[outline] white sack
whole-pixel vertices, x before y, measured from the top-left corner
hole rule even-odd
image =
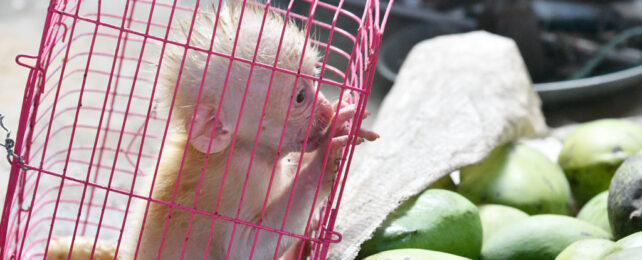
[[[348,178],[335,229],[343,235],[342,242],[331,246],[328,259],[352,259],[356,257],[361,243],[369,238],[378,225],[405,199],[424,190],[431,182],[461,167],[475,163],[484,158],[494,147],[522,136],[536,136],[545,134],[548,130],[540,109],[541,102],[532,88],[532,84],[516,44],[510,39],[483,32],[475,32],[458,35],[444,36],[418,44],[411,51],[403,65],[395,83],[382,104],[373,129],[382,136],[379,140],[366,146],[356,155],[361,163],[354,165]]]

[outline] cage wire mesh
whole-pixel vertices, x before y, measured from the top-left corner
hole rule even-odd
[[[210,251],[210,257],[235,259],[235,250],[248,251],[254,259],[277,258],[284,252],[273,244],[269,254],[260,253],[259,233],[281,243],[286,240],[306,242],[296,255],[300,258],[308,254],[314,259],[324,259],[329,245],[340,241],[340,234],[333,232],[334,222],[365,110],[381,38],[391,2],[383,6],[376,0],[363,0],[355,14],[347,10],[344,1],[292,1],[279,4],[242,1],[233,4],[243,10],[253,8],[279,14],[277,18],[289,20],[298,27],[320,57],[315,63],[315,73],[307,73],[301,68],[304,58],[293,68],[285,68],[276,63],[261,62],[254,56],[248,58],[195,42],[189,32],[202,12],[210,16],[223,8],[220,2],[155,0],[125,0],[111,1],[51,0],[37,56],[19,55],[15,62],[30,69],[25,90],[14,151],[24,159],[24,165],[17,156],[13,158],[0,229],[2,259],[42,259],[56,245],[52,241],[62,238],[72,239],[65,250],[82,250],[85,242],[92,256],[97,257],[102,243],[110,244],[115,254],[122,252],[128,229],[138,231],[134,204],[163,205],[175,212],[189,212],[189,232],[205,230],[209,237],[206,245],[188,245],[190,234],[181,235],[179,247],[166,243],[155,249],[161,259],[161,250],[180,252],[180,258],[190,259],[190,247],[206,249],[218,243],[228,244],[223,256]],[[209,187],[202,179],[192,187],[199,190],[219,190],[217,197],[192,207],[175,202],[176,188],[171,200],[153,198],[150,185],[164,166],[163,156],[167,157],[172,131],[171,119],[173,106],[165,110],[158,90],[164,83],[162,73],[169,65],[167,52],[172,48],[182,50],[179,74],[194,72],[184,68],[186,56],[205,57],[207,61],[229,60],[273,72],[266,85],[280,84],[274,72],[294,77],[302,82],[312,82],[331,100],[340,99],[356,107],[356,114],[344,127],[348,140],[326,199],[318,196],[320,185],[312,186],[317,190],[304,215],[303,229],[293,232],[284,228],[294,198],[295,188],[284,189],[288,205],[277,226],[267,226],[263,221],[270,195],[251,193],[266,187],[248,187],[249,170],[243,171],[241,177],[227,177],[241,180],[242,193],[263,204],[260,219],[248,219],[239,214],[244,204],[239,202],[234,215],[199,206],[203,203],[218,204],[224,201],[225,181],[218,187]],[[251,248],[233,249],[234,234],[217,234],[213,227],[220,222],[235,230],[253,230]],[[158,240],[173,240],[168,234],[175,226],[168,226],[170,213],[162,225],[153,228],[164,231]],[[295,84],[287,86],[290,91],[288,115],[298,95]],[[172,164],[201,170],[208,165],[186,165],[184,157]],[[300,176],[301,165],[295,163],[296,169],[288,179],[295,183]],[[312,118],[310,114],[304,144],[311,140]],[[281,147],[288,124],[274,141]],[[200,227],[194,220],[198,217],[206,217],[208,225]],[[239,38],[236,33],[233,47],[252,40]],[[265,181],[265,186],[272,186],[276,170],[270,169],[270,181]],[[279,27],[277,38],[282,43],[286,30]],[[247,92],[238,98],[234,103],[244,103]],[[196,91],[208,90],[206,84],[201,82]],[[326,152],[322,167],[330,168]],[[304,162],[303,152],[291,152],[298,157]],[[230,65],[223,85],[228,84]],[[252,150],[249,156],[254,159],[257,150]],[[240,127],[230,129],[237,135]],[[237,123],[244,114],[242,109]]]

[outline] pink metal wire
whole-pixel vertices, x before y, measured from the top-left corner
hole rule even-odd
[[[121,249],[120,241],[126,228],[133,199],[147,201],[147,211],[152,203],[168,206],[170,213],[177,210],[190,212],[190,219],[182,250],[184,256],[194,217],[198,215],[211,217],[209,229],[208,251],[216,224],[221,221],[233,223],[227,254],[229,259],[235,232],[240,225],[256,228],[250,256],[256,258],[254,254],[260,232],[278,233],[277,248],[271,258],[277,259],[283,236],[301,239],[311,247],[311,259],[325,259],[330,245],[341,241],[341,234],[334,231],[335,221],[355,149],[373,78],[381,39],[393,1],[384,4],[376,0],[363,0],[362,13],[354,14],[346,10],[347,0],[305,0],[309,8],[297,13],[292,8],[303,3],[292,0],[282,10],[267,3],[237,0],[242,7],[252,5],[304,24],[305,42],[297,70],[288,70],[277,66],[286,26],[282,28],[276,59],[273,64],[257,63],[258,43],[251,59],[235,56],[241,21],[239,21],[231,54],[214,51],[213,45],[218,23],[213,28],[209,48],[191,45],[190,40],[197,13],[203,9],[199,0],[190,5],[174,0],[50,0],[38,54],[16,56],[16,63],[30,70],[23,97],[15,151],[25,159],[25,164],[13,159],[0,226],[0,259],[40,259],[45,257],[53,239],[71,235],[71,251],[78,236],[93,237],[92,257],[100,240],[116,243],[116,256]],[[310,209],[303,234],[295,234],[285,230],[301,167],[297,166],[281,226],[277,228],[262,225],[278,164],[273,165],[259,221],[255,223],[240,219],[261,129],[257,130],[235,217],[216,213],[223,198],[223,192],[245,107],[249,87],[255,68],[271,70],[271,76],[262,113],[266,114],[270,90],[276,73],[292,74],[296,79],[290,94],[296,95],[296,82],[301,79],[312,80],[318,84],[315,94],[315,101],[321,88],[335,90],[357,108],[356,115],[349,125],[349,145],[343,150],[341,162],[328,199],[318,202],[323,176],[318,179],[312,205],[322,203],[321,210]],[[156,92],[167,46],[184,47],[184,57],[190,50],[206,54],[205,72],[213,56],[230,60],[219,106],[223,103],[233,62],[247,63],[250,69],[232,139],[214,212],[196,209],[210,156],[206,156],[192,207],[175,204],[176,187],[170,202],[151,198],[169,130],[174,100],[167,115],[156,112]],[[323,56],[318,65],[321,73],[317,76],[300,73],[308,42],[319,49]],[[179,17],[191,17],[186,42],[180,42],[170,36],[179,29],[171,23]],[[280,154],[294,98],[290,98],[277,150]],[[144,175],[152,179],[151,190],[137,190],[137,180]],[[199,106],[207,74],[203,73],[195,107]],[[312,127],[310,119],[305,129],[304,152]],[[186,152],[192,137],[193,119],[188,128]],[[169,223],[169,215],[163,227],[164,231],[161,241],[165,241]],[[326,21],[318,18],[322,10],[332,17]],[[257,37],[262,39],[267,11]],[[178,174],[179,181],[185,162],[184,151]],[[322,31],[328,38],[320,39],[310,36]],[[160,20],[158,13],[169,13],[168,20]],[[324,173],[329,155],[328,148],[322,166]],[[353,23],[358,28],[342,27],[342,23]],[[305,256],[302,246],[297,253],[300,259]],[[183,76],[184,59],[177,77]],[[333,134],[336,127],[334,120],[329,127]],[[338,45],[340,37],[349,47]]]

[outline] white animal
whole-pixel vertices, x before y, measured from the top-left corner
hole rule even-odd
[[[284,231],[303,235],[318,184],[322,183],[317,201],[323,201],[335,176],[341,149],[347,144],[347,130],[343,125],[354,116],[355,107],[344,103],[333,105],[320,93],[315,97],[318,85],[312,80],[241,61],[230,62],[230,58],[212,55],[207,65],[208,53],[190,49],[185,56],[182,48],[172,48],[164,59],[164,102],[171,105],[174,96],[172,121],[177,122],[180,130],[173,132],[162,156],[152,195],[153,199],[173,203],[188,208],[224,216],[229,220],[218,218],[214,223],[212,217],[181,208],[171,208],[164,204],[151,202],[143,230],[129,230],[118,259],[155,259],[160,252],[160,259],[249,259],[254,246],[253,259],[271,259],[284,253],[297,239],[283,235],[280,245],[276,248],[279,234],[241,224],[234,225],[233,219],[258,224],[278,230],[282,227],[297,166],[301,166]],[[272,66],[312,76],[317,74],[318,51],[295,24],[272,12],[264,13],[264,9],[225,3],[216,17],[216,10],[197,14],[189,45],[208,50],[212,41],[212,30],[216,28],[212,46],[212,51]],[[379,138],[374,132],[363,130],[358,133],[359,142]],[[303,159],[299,162],[309,123],[311,127]],[[338,109],[335,134],[331,134],[329,126]],[[330,148],[327,168],[322,172],[324,157]],[[184,25],[185,35],[189,34],[189,25]],[[137,212],[144,213],[144,207],[138,207]],[[135,250],[140,233],[140,247]],[[279,151],[279,142],[283,134],[283,140]],[[291,101],[291,112],[286,116]],[[248,188],[242,195],[244,184]],[[242,102],[245,91],[248,97]]]

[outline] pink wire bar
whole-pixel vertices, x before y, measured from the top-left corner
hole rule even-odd
[[[53,239],[68,236],[74,241],[81,236],[93,238],[92,255],[99,240],[115,242],[117,255],[133,201],[140,200],[150,205],[163,205],[174,211],[186,211],[191,215],[182,251],[185,258],[190,230],[198,228],[209,231],[208,251],[216,224],[231,223],[231,238],[227,238],[228,249],[226,258],[230,258],[235,235],[242,226],[256,230],[250,254],[256,259],[255,251],[260,232],[277,234],[277,249],[286,236],[308,243],[311,252],[297,251],[299,258],[325,259],[330,245],[341,241],[341,235],[333,230],[344,189],[371,87],[381,39],[392,3],[375,0],[363,0],[361,13],[353,13],[345,9],[348,4],[345,0],[292,0],[283,8],[247,0],[232,0],[244,8],[249,5],[276,13],[300,25],[305,34],[305,46],[313,46],[323,57],[317,64],[319,75],[308,75],[301,72],[302,58],[297,69],[287,69],[257,61],[258,43],[252,56],[244,58],[235,55],[237,42],[246,40],[239,37],[240,20],[234,39],[235,44],[231,53],[223,53],[213,48],[217,27],[213,30],[209,48],[172,37],[180,29],[175,20],[191,18],[186,39],[190,39],[196,15],[204,10],[200,1],[190,5],[176,0],[50,0],[37,55],[20,55],[16,62],[29,70],[22,102],[15,152],[25,158],[25,164],[13,159],[0,226],[0,259],[44,259]],[[323,205],[305,212],[307,217],[305,231],[299,234],[286,230],[301,169],[300,163],[293,174],[292,188],[284,192],[289,201],[279,227],[270,227],[263,224],[277,165],[275,161],[271,174],[260,217],[257,221],[246,221],[240,216],[252,188],[248,185],[262,128],[252,129],[256,134],[249,165],[243,174],[243,184],[235,214],[225,215],[196,208],[200,191],[208,188],[203,181],[206,172],[202,169],[193,206],[151,198],[170,127],[174,99],[167,112],[160,107],[156,91],[159,84],[167,84],[158,77],[164,65],[165,49],[170,47],[203,54],[206,69],[212,58],[228,60],[229,64],[221,98],[226,98],[225,91],[229,80],[232,63],[247,64],[250,70],[245,91],[238,101],[241,109],[231,135],[232,141],[215,203],[217,210],[225,196],[223,192],[240,126],[246,107],[249,83],[256,69],[265,69],[273,73],[266,87],[271,90],[276,72],[294,76],[295,83],[301,80],[316,82],[315,100],[323,87],[338,90],[341,98],[356,106],[356,115],[348,124],[348,144],[342,152],[342,159],[328,199],[318,198],[323,176],[316,182],[316,191],[310,205]],[[277,150],[281,151],[294,98],[290,98]],[[208,227],[192,226],[195,216],[206,216],[212,220]],[[151,179],[151,190],[140,190],[137,184],[143,176]],[[310,114],[301,151],[307,146],[313,123]],[[195,106],[199,107],[207,75],[203,73]],[[188,126],[186,150],[192,135],[193,120]],[[322,173],[327,166],[329,152],[325,152]],[[263,104],[262,113],[266,114],[269,95]],[[276,250],[267,257],[277,259],[280,251]],[[329,19],[320,18],[319,12],[329,13]],[[279,46],[283,43],[284,26],[281,30]],[[167,220],[162,227],[165,233],[170,227]],[[258,34],[260,40],[265,28],[262,24]],[[333,120],[330,125],[331,134],[337,126]],[[209,162],[208,156],[201,168],[206,169]],[[298,159],[302,161],[305,155],[302,151]],[[184,153],[180,168],[186,163]],[[158,240],[166,241],[166,233]],[[179,79],[184,72],[181,64]],[[297,95],[294,86],[290,94]]]

